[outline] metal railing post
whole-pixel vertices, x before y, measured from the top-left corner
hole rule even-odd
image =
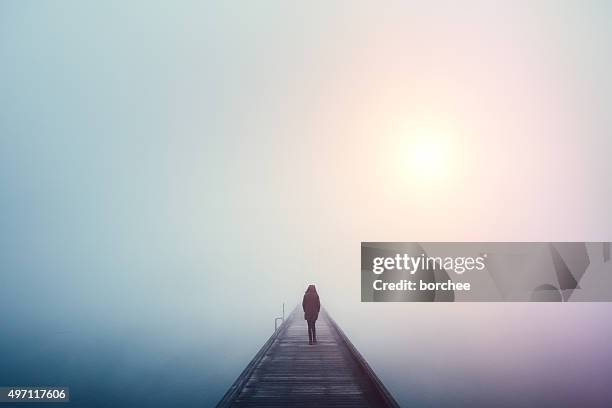
[[[282,308],[282,317],[276,317],[275,320],[275,333],[278,329],[278,321],[281,320],[281,324],[284,323],[285,319],[285,304],[283,301]]]

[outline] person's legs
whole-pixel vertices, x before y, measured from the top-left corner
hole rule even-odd
[[[307,319],[308,328],[309,344],[312,344],[313,340],[313,334],[312,330],[313,324],[312,326],[312,321],[308,320]]]
[[[315,327],[316,321],[313,320],[312,323],[312,332],[313,342],[316,343],[317,343],[316,334],[316,325]]]

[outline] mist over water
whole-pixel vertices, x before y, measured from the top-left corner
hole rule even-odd
[[[563,317],[559,319],[558,305],[496,304],[487,310],[476,304],[439,305],[397,304],[375,304],[373,310],[360,305],[343,311],[331,309],[334,316],[401,405],[446,406],[500,405],[505,406],[575,406],[586,401],[594,406],[605,406],[612,398],[606,379],[611,374],[612,358],[608,352],[609,329],[605,322],[592,322],[607,306],[592,304],[564,305]],[[112,332],[80,326],[77,331],[30,330],[3,336],[2,345],[5,370],[0,378],[3,384],[69,384],[72,394],[72,406],[213,406],[271,333],[271,319],[261,315],[261,323],[269,323],[264,327],[250,327],[246,316],[225,325],[219,322],[204,329],[196,324],[190,328],[168,327],[162,333],[138,326]],[[435,319],[421,317],[434,315]]]
[[[563,305],[562,313],[551,304],[541,305],[498,303],[486,309],[477,304],[433,305],[402,304],[402,311],[395,305],[382,305],[376,311],[362,310],[362,318],[367,319],[368,325],[354,325],[349,316],[344,323],[345,330],[402,406],[505,406],[607,406],[612,398],[606,379],[611,373],[611,354],[605,349],[610,337],[610,328],[600,320],[609,306],[602,304]]]
[[[317,284],[321,301],[403,406],[607,406],[612,396],[604,382],[612,373],[610,304],[360,304],[360,241],[609,241],[612,222],[609,153],[611,149],[609,108],[612,104],[610,7],[602,3],[518,2],[492,6],[487,1],[469,9],[454,2],[394,3],[382,8],[375,3],[229,4],[130,2],[3,2],[0,6],[0,340],[0,385],[69,385],[73,407],[214,406],[270,335],[284,301],[288,315],[309,283]]]

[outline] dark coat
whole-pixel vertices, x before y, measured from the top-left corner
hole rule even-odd
[[[320,302],[318,294],[314,291],[309,291],[305,293],[302,304],[304,312],[304,319],[310,321],[316,321],[320,310]]]

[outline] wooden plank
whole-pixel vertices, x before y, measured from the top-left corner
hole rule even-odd
[[[322,310],[316,325],[318,344],[308,345],[307,325],[302,316],[301,310],[296,309],[281,327],[266,343],[221,400],[217,407],[397,407],[397,404],[362,356],[357,351],[343,332],[328,314]]]

